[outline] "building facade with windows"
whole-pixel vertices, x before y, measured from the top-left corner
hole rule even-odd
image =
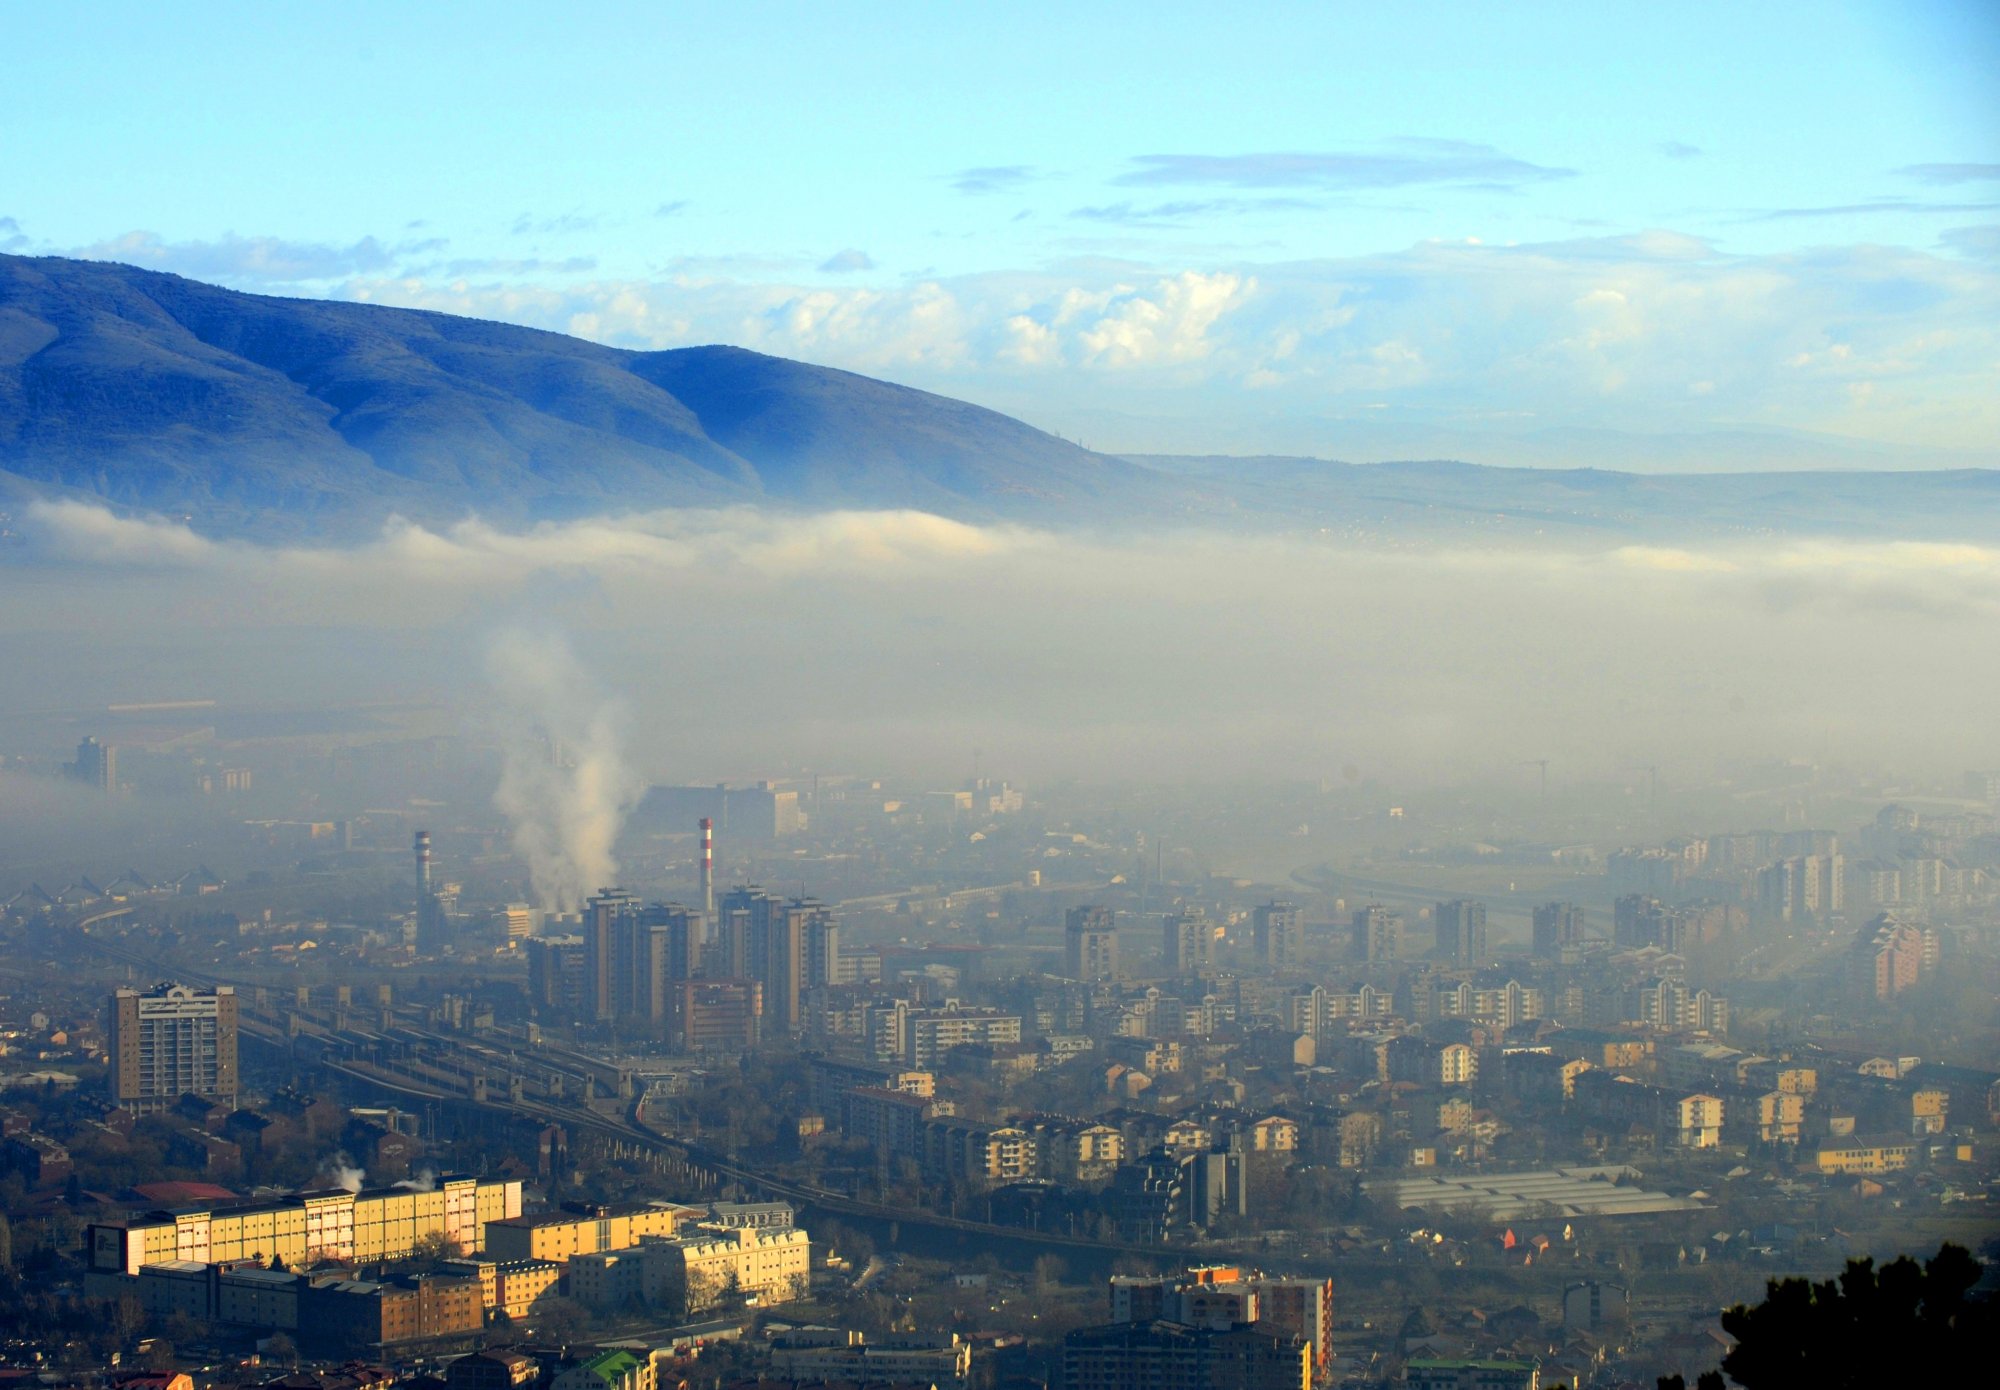
[[[110,1059],[113,1100],[122,1107],[144,1114],[163,1112],[188,1093],[234,1106],[238,1093],[238,999],[229,985],[206,991],[178,983],[163,983],[148,991],[118,988],[111,1001]]]
[[[648,1237],[671,1237],[706,1215],[701,1208],[669,1204],[636,1204],[557,1211],[529,1216],[515,1214],[508,1219],[491,1223],[486,1230],[486,1253],[500,1261],[537,1260],[562,1263],[579,1255],[630,1249]]]
[[[523,1194],[520,1181],[493,1182],[449,1175],[428,1192],[399,1188],[353,1192],[341,1188],[304,1192],[270,1201],[247,1202],[226,1207],[158,1212],[88,1227],[88,1260],[92,1270],[136,1276],[143,1266],[178,1260],[208,1263],[250,1261],[298,1266],[324,1259],[358,1264],[406,1259],[426,1238],[441,1237],[465,1252],[479,1252],[491,1231],[520,1216]]]

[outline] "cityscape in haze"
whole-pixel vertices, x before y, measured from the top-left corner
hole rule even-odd
[[[466,6],[9,8],[0,159],[0,1386],[126,1390],[1744,1390],[1969,1379],[2000,1337],[2000,14],[1972,0],[1822,7],[1304,6]]]

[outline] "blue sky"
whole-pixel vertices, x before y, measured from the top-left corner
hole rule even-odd
[[[1509,461],[1577,462],[1605,430],[1667,436],[1742,429],[1820,432],[1878,443],[1887,462],[1996,461],[2000,399],[2000,8],[1972,1],[1906,4],[1077,6],[940,5],[0,6],[7,52],[0,98],[0,250],[117,258],[252,290],[447,308],[648,348],[722,340],[866,371],[991,404],[1103,448],[1310,452],[1360,457],[1425,448]]]

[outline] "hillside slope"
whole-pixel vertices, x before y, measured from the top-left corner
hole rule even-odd
[[[345,537],[374,530],[393,512],[436,525],[474,513],[502,525],[673,506],[912,507],[971,521],[1009,520],[1056,527],[1182,524],[1313,533],[1360,543],[1421,537],[1523,544],[1807,535],[2000,541],[2000,472],[1989,469],[1684,473],[1486,466],[1449,461],[1349,464],[1316,458],[1103,456],[984,407],[850,373],[718,345],[639,353],[518,326],[382,306],[255,296],[113,263],[0,256],[0,513],[42,496],[76,496],[181,517],[212,534]]]
[[[816,505],[916,505],[968,516],[1008,516],[1102,496],[1134,484],[1145,470],[1082,449],[990,410],[864,377],[719,346],[640,354],[521,327],[398,308],[254,296],[115,264],[0,256],[0,468],[36,486],[197,518],[219,530],[374,524],[391,510],[435,520],[475,512],[516,521],[629,508],[759,501]]]

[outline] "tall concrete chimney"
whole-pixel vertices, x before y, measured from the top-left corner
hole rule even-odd
[[[701,886],[704,912],[712,919],[715,911],[714,890],[713,826],[711,817],[702,817],[699,823],[701,834]]]
[[[430,835],[427,830],[418,830],[414,837],[414,850],[417,892],[420,903],[431,891],[431,846]]]

